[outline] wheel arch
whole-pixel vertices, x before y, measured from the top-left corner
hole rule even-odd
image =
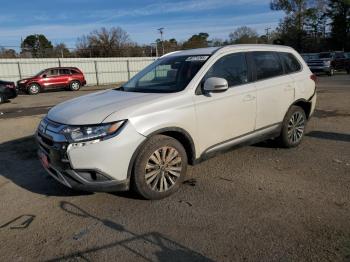
[[[148,138],[152,137],[156,135],[165,135],[173,138],[180,142],[184,148],[186,152],[188,160],[188,164],[192,165],[196,164],[195,163],[196,156],[195,145],[191,136],[187,131],[181,128],[177,127],[166,127],[168,128],[163,128],[155,131],[147,135],[147,139],[144,140],[137,148],[133,154],[130,161],[128,168],[128,172],[127,176],[129,180],[130,179],[134,166],[135,161],[140,151],[144,145],[148,140]]]
[[[312,105],[312,103],[311,102],[304,99],[299,99],[295,101],[289,108],[287,112],[288,113],[289,109],[290,111],[291,106],[297,106],[301,107],[304,111],[307,118],[308,119],[309,119],[311,111]]]
[[[29,89],[29,87],[34,84],[39,86],[40,92],[44,90],[44,88],[39,82],[35,81],[28,83],[27,84],[25,88],[25,89],[28,93]]]

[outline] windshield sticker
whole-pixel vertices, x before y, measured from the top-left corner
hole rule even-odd
[[[191,56],[187,58],[186,61],[205,61],[210,57],[208,56]]]

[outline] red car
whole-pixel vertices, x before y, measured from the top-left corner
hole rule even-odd
[[[17,84],[18,89],[26,92],[32,95],[37,94],[42,91],[48,89],[61,88],[63,87],[68,88],[73,91],[79,90],[82,86],[86,85],[86,81],[84,75],[81,70],[75,67],[57,67],[43,70],[37,74],[33,77],[24,79],[18,81]]]

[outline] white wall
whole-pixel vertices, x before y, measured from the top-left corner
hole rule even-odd
[[[65,66],[76,67],[83,71],[84,74],[87,81],[87,85],[97,85],[110,84],[124,82],[148,65],[153,62],[156,58],[146,57],[127,57],[123,58],[61,58],[25,59],[0,59],[0,80],[17,81],[20,79],[32,76],[44,69],[51,67]]]

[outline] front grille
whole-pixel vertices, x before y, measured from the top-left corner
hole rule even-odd
[[[42,140],[43,142],[44,143],[49,146],[52,147],[54,145],[54,141],[44,136],[39,132],[38,135]]]

